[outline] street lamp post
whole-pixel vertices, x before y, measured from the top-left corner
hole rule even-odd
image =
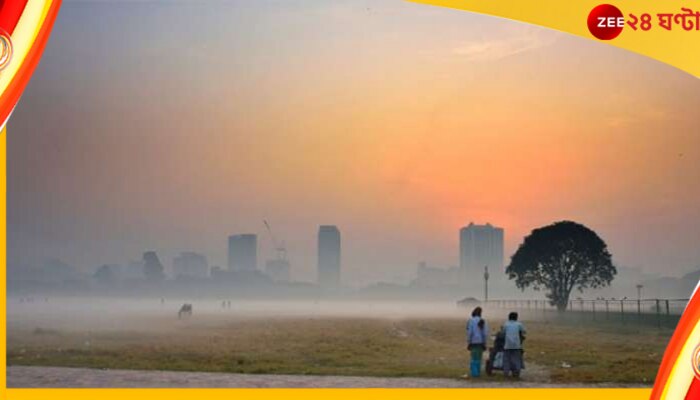
[[[485,266],[484,269],[484,294],[485,302],[488,302],[488,281],[489,277],[488,266]]]

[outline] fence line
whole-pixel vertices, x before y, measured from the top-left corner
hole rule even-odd
[[[570,300],[565,312],[558,312],[557,307],[552,305],[548,300],[527,300],[497,299],[481,303],[484,307],[528,311],[536,314],[540,313],[546,318],[551,318],[553,314],[558,318],[586,321],[602,321],[616,322],[624,324],[633,323],[655,324],[659,327],[666,326],[675,326],[689,299],[596,299],[592,300],[580,299]]]

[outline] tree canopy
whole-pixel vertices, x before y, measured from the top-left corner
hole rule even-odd
[[[606,244],[594,231],[576,222],[562,221],[534,230],[525,239],[511,259],[510,265],[506,269],[509,279],[515,279],[516,286],[521,289],[529,287],[538,290],[546,289],[549,302],[563,312],[567,307],[571,291],[576,289],[582,292],[584,289],[602,287],[610,284],[617,272]]]

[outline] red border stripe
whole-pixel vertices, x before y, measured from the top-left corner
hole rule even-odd
[[[2,4],[0,6],[0,27],[8,33],[12,34],[24,10],[28,0],[2,0]]]
[[[692,382],[690,387],[685,397],[685,400],[695,400],[700,399],[700,382],[696,377]]]

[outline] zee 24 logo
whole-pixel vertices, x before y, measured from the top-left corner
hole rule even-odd
[[[610,40],[616,38],[622,31],[625,26],[629,26],[633,30],[650,31],[654,26],[652,14],[644,13],[639,16],[633,14],[629,14],[626,20],[621,11],[613,5],[607,4],[601,4],[591,10],[588,17],[587,24],[592,35],[601,40]],[[682,7],[680,12],[676,13],[659,13],[655,15],[658,17],[658,27],[670,31],[674,29],[681,29],[685,31],[700,31],[700,12],[694,11],[689,8]]]
[[[592,35],[601,40],[610,40],[616,38],[622,31],[625,25],[625,19],[621,11],[615,6],[608,4],[602,4],[592,9],[588,16],[587,25]]]

